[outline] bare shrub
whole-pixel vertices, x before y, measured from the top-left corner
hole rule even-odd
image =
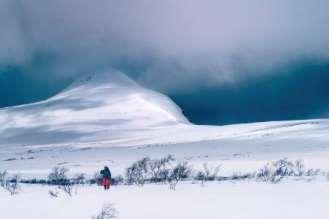
[[[241,180],[250,179],[255,177],[255,173],[245,173],[243,174],[234,172],[232,175],[233,176],[228,177],[229,180]]]
[[[177,185],[179,181],[181,181],[190,177],[192,170],[190,166],[189,167],[188,162],[185,161],[185,162],[178,163],[171,171],[169,175],[168,180],[170,187],[170,189],[175,190]]]
[[[92,219],[114,219],[118,217],[118,212],[112,203],[108,203],[104,205],[101,211],[97,216],[93,216]]]
[[[284,158],[272,163],[273,166],[275,171],[275,174],[279,176],[291,176],[295,175],[295,168],[294,163],[287,160],[287,158]]]
[[[73,185],[71,183],[67,183],[67,184],[60,185],[59,188],[61,189],[70,196],[72,196]]]
[[[67,168],[63,167],[55,167],[51,170],[53,171],[48,175],[48,179],[49,183],[53,185],[57,185],[59,189],[63,190],[66,193],[70,196],[72,196],[72,187],[73,185],[70,180],[66,175],[69,170]]]
[[[197,172],[195,179],[198,180],[200,180],[203,185],[205,181],[212,181],[217,179],[218,175],[219,172],[221,167],[220,165],[213,167],[208,167],[208,165],[209,164],[205,163],[203,165],[203,170]]]
[[[277,169],[274,163],[273,162],[267,164],[262,168],[258,170],[257,175],[256,175],[258,179],[262,180],[260,181],[275,183],[279,182],[284,176],[285,175],[281,175],[282,171],[281,170],[277,171]]]
[[[135,162],[129,167],[126,170],[126,175],[127,183],[130,184],[134,184],[142,186],[144,185],[148,177],[149,169],[149,163],[150,159],[149,157],[145,157],[140,160]]]
[[[157,159],[153,159],[149,161],[149,167],[151,176],[150,181],[153,182],[163,182],[167,181],[168,178],[170,173],[171,163],[171,162],[175,161],[174,157],[172,155],[168,155],[168,156],[163,158]]]
[[[71,181],[72,181],[72,187],[74,184],[74,188],[75,188],[74,190],[76,195],[78,192],[78,187],[85,184],[85,174],[81,173],[77,173]]]
[[[296,160],[295,163],[295,175],[297,176],[301,176],[305,174],[305,166],[302,160]]]
[[[20,188],[19,185],[19,175],[14,175],[11,179],[7,179],[5,180],[5,184],[4,188],[12,195],[18,194]]]
[[[59,196],[59,192],[56,190],[50,190],[49,189],[48,194],[51,196],[49,197],[56,198]]]
[[[92,178],[92,179],[89,180],[90,185],[91,184],[95,184],[100,185],[102,184],[102,177],[100,173],[101,172],[95,172]]]
[[[81,173],[78,173],[74,176],[73,180],[73,184],[85,184],[85,177],[86,179],[85,174]]]
[[[2,171],[4,172],[0,172],[0,186],[6,190],[12,195],[18,194],[20,188],[19,183],[20,176],[16,174],[11,177],[8,176],[8,172],[6,171]]]
[[[304,164],[301,160],[297,160],[293,162],[287,160],[287,158],[286,158],[273,162],[269,163],[262,168],[256,173],[256,177],[261,180],[267,182],[276,183],[280,181],[285,177],[294,176],[298,177],[305,176],[314,176],[319,174],[321,170],[317,169],[306,169]]]
[[[48,176],[48,180],[50,184],[57,185],[61,185],[68,184],[69,182],[69,180],[66,174],[69,170],[67,168],[63,167],[57,167],[57,166],[53,168],[51,173]]]
[[[319,175],[320,171],[320,169],[315,169],[311,168],[313,169],[309,169],[305,171],[305,175],[308,176],[315,176]]]
[[[8,173],[5,169],[5,171],[0,172],[0,185],[1,187],[5,187],[7,175],[8,175]]]

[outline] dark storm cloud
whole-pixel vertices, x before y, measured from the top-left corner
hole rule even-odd
[[[4,65],[13,62],[25,63],[39,51],[50,53],[57,57],[56,64],[52,66],[59,75],[63,69],[71,68],[71,72],[78,72],[89,66],[141,67],[138,78],[143,83],[166,89],[190,85],[201,80],[205,84],[219,83],[236,79],[245,70],[251,68],[270,68],[274,65],[304,56],[314,56],[328,59],[329,33],[329,14],[327,10],[329,4],[326,0],[309,1],[303,0],[267,1],[253,0],[249,1],[239,0],[191,0],[187,1],[167,0],[141,0],[137,1],[127,0],[56,0],[35,0],[31,1],[17,0],[1,0],[1,26],[0,59]],[[184,77],[184,85],[172,79],[172,77]],[[162,78],[161,83],[155,82]]]
[[[328,102],[329,98],[329,63],[318,62],[311,60],[291,64],[268,74],[240,82],[238,86],[225,85],[214,87],[208,87],[182,92],[176,92],[172,94],[172,98],[185,110],[187,116],[194,122],[200,124],[221,124],[276,120],[299,119],[321,118],[329,116],[329,106]]]

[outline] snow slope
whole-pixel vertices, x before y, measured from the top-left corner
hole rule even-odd
[[[0,144],[6,144],[17,145],[24,144],[39,145],[48,144],[75,143],[108,141],[119,142],[125,138],[130,141],[140,136],[134,136],[133,131],[180,124],[188,124],[188,122],[181,113],[180,109],[165,96],[140,87],[128,78],[118,72],[113,72],[108,73],[96,74],[83,78],[76,82],[63,92],[45,101],[32,104],[14,107],[6,108],[0,111],[0,121],[1,125],[0,130],[1,137]]]
[[[89,169],[93,171],[102,165],[111,162],[113,167],[121,171],[125,168],[127,163],[144,156],[162,156],[168,154],[173,154],[178,158],[191,160],[196,163],[206,161],[221,161],[226,160],[233,161],[232,166],[241,168],[250,166],[244,162],[253,163],[255,159],[263,163],[268,159],[286,157],[306,158],[316,164],[324,164],[329,168],[329,162],[326,161],[329,153],[329,120],[284,121],[220,126],[199,126],[191,124],[183,115],[180,108],[167,97],[161,94],[141,87],[119,72],[114,70],[110,72],[94,74],[84,77],[74,83],[64,91],[46,101],[25,105],[0,109],[0,164],[3,168],[15,171],[35,173],[46,172],[54,165],[65,165],[71,168]]]

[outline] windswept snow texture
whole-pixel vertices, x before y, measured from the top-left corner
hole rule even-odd
[[[171,126],[177,126],[181,124],[188,124],[188,122],[182,114],[180,109],[168,98],[165,96],[140,87],[124,75],[117,72],[96,74],[83,78],[76,82],[63,92],[46,101],[14,107],[6,108],[0,111],[1,135],[0,144],[7,145],[33,145],[83,143],[102,142],[104,141],[115,146],[120,145],[128,145],[140,142],[145,135],[140,133],[146,131]]]
[[[284,121],[218,126],[200,126],[191,124],[184,116],[180,108],[166,96],[143,88],[119,72],[113,71],[109,73],[94,74],[83,78],[76,82],[59,94],[45,101],[32,104],[0,109],[0,165],[2,169],[35,175],[48,173],[50,168],[56,165],[63,165],[68,167],[72,170],[76,169],[93,172],[103,165],[111,163],[111,168],[120,173],[131,162],[144,156],[160,157],[172,153],[177,159],[188,160],[195,163],[229,160],[233,171],[241,171],[245,168],[257,168],[270,159],[276,159],[284,157],[305,159],[309,166],[329,168],[329,164],[326,160],[329,153],[329,120]]]

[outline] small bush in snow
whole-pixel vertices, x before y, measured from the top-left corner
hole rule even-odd
[[[302,160],[296,160],[295,163],[295,175],[297,176],[301,176],[305,174],[305,166]]]
[[[8,175],[8,173],[6,170],[2,172],[0,172],[0,185],[1,187],[5,187],[7,175]]]
[[[70,196],[72,196],[72,188],[73,184],[67,176],[68,175],[66,175],[69,170],[67,168],[61,167],[55,167],[51,170],[53,171],[48,175],[48,182],[53,185],[57,185],[59,189],[63,190],[66,193]]]
[[[5,184],[4,188],[12,195],[18,194],[19,188],[20,188],[19,185],[19,175],[14,175],[11,179],[7,179],[5,180]]]
[[[53,171],[48,175],[48,180],[50,184],[57,185],[63,185],[68,184],[70,183],[68,178],[66,174],[67,174],[68,170],[67,168],[63,167],[55,167],[51,170]]]
[[[219,171],[221,166],[219,165],[215,167],[208,167],[208,166],[205,162],[203,165],[203,170],[197,172],[195,179],[198,180],[200,180],[203,185],[205,181],[212,181],[217,179]]]
[[[171,163],[171,162],[175,161],[174,157],[172,155],[168,155],[168,156],[163,158],[157,159],[153,159],[149,161],[149,168],[151,176],[150,181],[153,182],[163,182],[167,181],[168,178],[170,173]]]
[[[276,183],[283,179],[285,176],[289,176],[293,175],[294,164],[286,159],[280,159],[280,160],[273,162],[267,164],[257,172],[257,178],[261,180],[262,181],[267,182]]]
[[[114,219],[118,217],[118,211],[117,211],[112,203],[109,203],[104,205],[101,211],[97,216],[93,216],[92,219]]]
[[[48,193],[50,196],[50,197],[55,198],[57,198],[59,194],[60,193],[56,190],[49,190]]]
[[[305,166],[301,160],[297,160],[294,162],[289,161],[285,158],[271,163],[269,163],[259,170],[256,175],[258,179],[259,179],[266,182],[276,183],[280,181],[285,177],[292,176],[298,177],[305,176],[314,176],[319,174],[321,170],[317,169],[306,169]]]
[[[126,175],[127,183],[129,184],[144,185],[146,181],[148,178],[149,168],[149,164],[150,158],[146,157],[135,162],[129,167],[126,170]]]
[[[61,189],[70,196],[72,196],[73,185],[69,183],[68,184],[64,184],[59,186],[60,190]]]
[[[320,171],[320,169],[315,169],[311,168],[313,169],[309,169],[305,171],[305,176],[315,176],[319,175]]]
[[[232,176],[228,177],[229,180],[240,180],[251,179],[255,177],[255,173],[243,173],[245,174],[237,173],[233,173]]]
[[[11,177],[8,176],[8,172],[6,171],[2,171],[4,172],[0,172],[0,186],[6,190],[12,195],[18,194],[20,188],[19,185],[19,175],[15,175]]]
[[[95,184],[100,185],[102,184],[102,177],[100,173],[101,172],[95,172],[92,178],[92,179],[89,180],[90,185],[91,184]]]
[[[71,183],[76,184],[85,184],[85,174],[81,173],[77,173],[79,174],[76,174],[74,178],[72,180],[73,182]]]
[[[192,169],[191,168],[188,164],[188,162],[181,162],[183,163],[178,163],[170,172],[168,180],[170,187],[170,189],[175,190],[176,186],[178,182],[188,178],[191,176]]]

